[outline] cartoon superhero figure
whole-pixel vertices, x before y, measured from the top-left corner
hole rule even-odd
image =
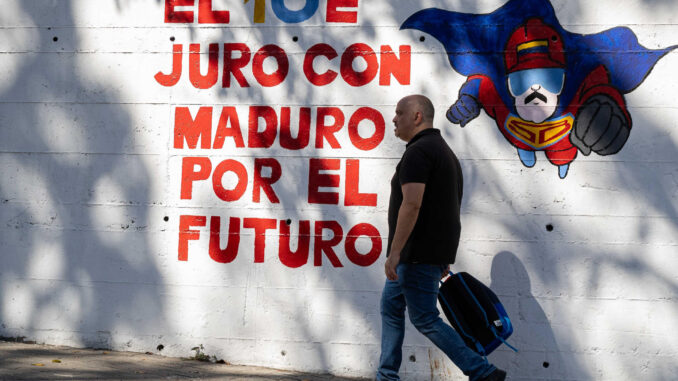
[[[460,90],[456,101],[447,112],[447,119],[463,127],[478,116],[481,108],[494,120],[504,137],[514,146],[523,165],[531,168],[536,162],[536,151],[543,151],[550,162],[558,167],[559,177],[565,178],[571,163],[579,151],[588,156],[592,151],[600,155],[610,155],[619,152],[629,138],[632,122],[623,95],[638,86],[660,58],[674,47],[661,50],[649,50],[639,45],[633,32],[627,28],[616,28],[594,35],[581,35],[567,32],[559,25],[549,0],[511,0],[493,13],[481,15],[458,13],[433,8],[420,11],[409,17],[401,27],[421,30],[434,36],[445,46],[452,68],[469,78]]]
[[[577,156],[577,148],[587,156],[592,150],[601,155],[614,154],[620,150],[628,138],[632,120],[626,109],[623,97],[611,84],[603,66],[598,67],[585,78],[572,103],[556,114],[556,110],[565,81],[566,58],[561,37],[554,29],[536,18],[529,20],[514,31],[507,43],[504,62],[507,75],[507,86],[513,99],[513,113],[501,100],[493,83],[486,75],[472,75],[461,88],[458,99],[450,108],[446,116],[452,123],[464,125],[479,115],[479,106],[483,107],[487,114],[495,120],[501,132],[517,149],[520,160],[527,168],[536,164],[535,151],[543,150],[551,163],[558,166],[560,178],[565,178],[570,164]]]

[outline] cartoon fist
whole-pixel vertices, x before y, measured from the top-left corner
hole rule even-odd
[[[593,151],[600,155],[608,155],[617,153],[624,145],[628,138],[630,133],[630,125],[622,109],[613,98],[607,95],[597,94],[588,99],[581,107],[577,113],[575,120],[573,129],[570,135],[570,140],[584,155],[588,155]]]
[[[462,94],[459,98],[447,111],[446,116],[449,121],[455,124],[459,124],[462,128],[469,122],[477,117],[480,112],[480,107],[478,101],[474,98],[466,94]]]

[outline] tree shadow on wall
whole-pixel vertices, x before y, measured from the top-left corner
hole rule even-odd
[[[0,154],[5,173],[0,180],[0,191],[2,195],[0,239],[4,244],[0,257],[0,315],[2,336],[26,335],[40,341],[95,347],[143,350],[156,332],[162,332],[165,321],[163,300],[164,286],[155,261],[161,249],[148,239],[161,233],[150,228],[151,204],[158,193],[149,180],[151,175],[146,156],[133,150],[136,124],[115,90],[114,79],[103,78],[88,66],[92,55],[78,51],[78,45],[87,29],[74,27],[75,4],[68,2],[45,4],[37,2],[20,2],[16,10],[25,20],[21,25],[39,25],[41,28],[25,28],[38,40],[33,48],[18,46],[17,60],[14,66],[13,81],[0,95],[2,148]]]
[[[0,95],[8,110],[17,105],[17,93],[29,101],[21,117],[2,121],[3,136],[10,129],[17,131],[8,141],[16,142],[19,148],[3,146],[1,156],[17,170],[0,180],[0,193],[10,196],[3,199],[1,241],[18,243],[10,250],[3,250],[0,269],[4,287],[0,290],[0,316],[4,317],[2,332],[23,332],[48,325],[43,322],[56,316],[71,327],[73,340],[92,346],[107,346],[121,337],[171,331],[178,328],[168,326],[164,281],[154,260],[163,255],[175,256],[175,248],[156,248],[148,238],[148,234],[162,234],[148,227],[159,225],[151,220],[153,186],[149,180],[155,172],[140,154],[124,158],[114,154],[125,151],[125,142],[133,136],[132,115],[108,87],[85,82],[86,74],[70,63],[80,54],[67,52],[49,53],[57,30],[61,41],[77,41],[80,29],[67,27],[48,31],[41,29],[39,53],[26,53],[15,83]],[[311,262],[301,269],[283,272],[272,257],[278,253],[266,253],[271,266],[263,270],[265,264],[249,264],[255,305],[261,303],[272,288],[285,293],[286,280],[300,281],[304,295],[317,301],[324,296],[337,303],[323,312],[307,302],[294,318],[296,341],[307,340],[315,344],[318,368],[332,369],[346,336],[337,334],[351,331],[357,315],[365,325],[360,344],[371,345],[373,337],[378,341],[378,298],[383,278],[378,260],[373,271],[330,267],[325,258],[321,268],[312,268]],[[516,338],[523,340],[526,348],[547,348],[554,335],[531,291],[527,271],[552,288],[567,288],[570,280],[558,275],[559,263],[554,259],[543,259],[542,243],[552,241],[552,237],[537,237],[533,230],[515,225],[515,218],[528,212],[513,208],[508,216],[490,216],[506,227],[514,240],[533,244],[524,255],[525,267],[509,252],[498,255],[521,281],[516,287],[531,314],[524,319],[526,325],[532,324],[545,336],[539,339],[521,336],[526,331],[517,326]],[[55,107],[67,113],[78,102],[90,102],[72,123],[75,129],[86,131],[82,147],[68,155],[57,155],[45,121],[43,107]],[[509,183],[492,179],[506,179],[508,175],[496,167],[483,172],[488,178],[470,178],[466,188],[469,195],[485,192],[501,200],[511,200],[516,197]],[[301,182],[287,189],[276,188],[282,201],[274,215],[290,218],[293,224],[308,217],[304,211],[306,187]],[[667,213],[674,227],[677,221],[674,198],[662,188],[639,196],[648,200],[660,216]],[[662,179],[660,174],[625,170],[624,163],[609,163],[620,172],[618,184],[637,184],[640,190]],[[298,104],[314,104],[315,94],[307,88],[300,73],[291,71],[287,80]],[[270,330],[290,325],[273,319],[282,311],[290,311],[285,305],[275,305],[263,312],[248,315]],[[309,354],[286,348],[289,337],[270,338],[257,333],[254,340],[269,347],[281,346],[275,355],[291,357]],[[556,372],[561,361],[543,355],[552,366],[543,370],[528,357],[515,359],[501,351],[496,354],[514,369],[524,362],[542,372]],[[354,211],[340,207],[322,208],[313,219],[347,221]],[[535,195],[535,205],[553,202],[550,184],[538,185],[519,192]],[[297,53],[307,48],[300,27],[287,27],[277,32],[276,41],[291,41],[293,36],[302,36]],[[613,267],[624,263],[596,261],[586,281],[597,289],[606,263]],[[251,97],[259,104],[279,106],[289,102],[256,90]],[[116,199],[92,202],[101,184],[120,189]],[[120,126],[111,136],[93,137],[90,127],[99,125],[106,118],[105,126]],[[35,263],[48,267],[61,260],[60,270],[36,281]],[[319,26],[323,41],[335,47],[344,47],[347,42]],[[44,202],[22,198],[38,187],[49,190]],[[16,287],[33,302],[28,308],[6,301],[18,295]],[[54,13],[73,26],[73,6],[67,5]],[[228,216],[242,211],[224,208],[203,208],[205,214]],[[600,256],[594,249],[573,253],[572,262]],[[243,268],[223,264],[223,277],[232,278]],[[24,3],[24,12],[36,21],[44,12]],[[50,99],[64,97],[64,103],[45,101],[27,93],[27,87]],[[121,248],[121,237],[135,239],[133,253]],[[488,145],[468,138],[472,152],[482,152]],[[625,261],[629,269],[642,268],[653,275],[654,269]],[[231,41],[234,33],[226,28],[220,33],[223,41]],[[272,149],[265,156],[282,157],[289,152]],[[252,44],[275,42],[256,34]],[[105,118],[97,110],[99,103],[110,107]],[[564,236],[577,233],[579,227],[564,227]],[[676,296],[675,280],[665,279],[670,291]],[[60,85],[68,84],[69,94],[57,93]],[[65,315],[51,314],[65,306],[71,310]],[[213,319],[205,324],[221,327],[224,321]],[[535,225],[539,226],[549,215],[537,215]],[[58,261],[52,253],[53,248],[65,254]],[[313,151],[307,157],[322,157],[326,152]],[[328,320],[320,331],[316,323],[319,318]],[[644,133],[660,130],[650,122]],[[665,149],[676,149],[671,140],[665,140]],[[223,307],[229,311],[241,310],[240,305]],[[125,211],[110,217],[110,209]],[[392,173],[376,174],[387,180]],[[367,30],[366,37],[375,37],[374,31]],[[378,99],[367,99],[364,104],[373,104]],[[228,349],[228,339],[218,343]],[[154,321],[141,319],[157,315]],[[399,157],[386,157],[395,163]],[[435,94],[435,87],[424,93]],[[496,128],[490,125],[474,128]],[[381,219],[386,213],[375,213]]]

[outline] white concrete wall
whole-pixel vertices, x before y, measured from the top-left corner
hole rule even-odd
[[[498,0],[470,1],[359,1],[356,23],[326,23],[326,0],[310,20],[288,25],[277,18],[267,1],[266,23],[253,23],[254,1],[214,0],[214,8],[231,11],[228,25],[165,24],[163,0],[1,0],[0,9],[0,335],[57,344],[155,352],[162,343],[164,355],[191,356],[191,348],[203,344],[206,353],[233,363],[372,377],[378,361],[380,326],[378,303],[382,286],[387,230],[388,182],[404,147],[392,134],[390,122],[396,101],[409,93],[427,93],[436,104],[437,125],[461,160],[465,176],[462,241],[455,269],[471,272],[495,289],[506,305],[517,329],[510,341],[520,349],[519,354],[502,347],[489,357],[515,379],[553,380],[677,380],[678,268],[678,105],[677,52],[662,58],[645,81],[625,98],[635,124],[628,142],[617,156],[578,156],[564,181],[540,153],[535,168],[523,168],[511,147],[484,113],[463,130],[443,118],[465,78],[452,70],[438,41],[417,31],[399,31],[399,25],[415,11],[432,6],[468,13],[490,13],[505,2]],[[222,149],[174,148],[174,120],[177,107],[214,107],[214,135],[222,106],[235,106],[247,145],[248,111],[251,105],[292,108],[292,127],[298,124],[300,106],[313,109],[309,147],[296,151],[282,149],[277,141],[269,149],[237,148],[229,137]],[[184,73],[177,86],[162,87],[153,76],[171,71],[173,44],[199,44],[206,54],[208,43],[245,42],[253,53],[267,43],[281,46],[290,58],[289,73],[283,84],[269,88],[258,85],[247,65],[245,72],[251,87],[217,85],[205,90],[193,88],[188,78],[188,57],[183,58]],[[310,220],[311,234],[317,221],[338,221],[344,237],[335,250],[342,267],[334,267],[323,254],[322,265],[315,267],[312,236],[308,263],[296,269],[283,265],[278,256],[278,230],[267,230],[263,263],[255,263],[255,230],[241,228],[238,254],[231,263],[216,263],[209,255],[210,216],[222,217],[224,245],[229,217],[291,220],[293,246],[302,220]],[[569,32],[592,33],[618,26],[630,26],[645,47],[658,48],[678,44],[678,3],[667,0],[552,1],[559,20]],[[410,83],[380,86],[378,78],[363,87],[350,87],[340,77],[327,87],[312,86],[302,71],[304,52],[316,43],[327,43],[340,53],[353,43],[412,48]],[[210,180],[195,182],[191,199],[181,199],[182,161],[186,157],[207,157],[214,166],[226,159],[241,161],[249,175],[246,192],[240,200],[226,203],[215,195]],[[464,379],[451,363],[408,324],[402,374],[408,380]],[[318,158],[340,158],[339,206],[308,203],[309,161]],[[349,116],[362,106],[376,109],[386,121],[386,136],[376,148],[363,151],[352,146],[347,129]],[[351,262],[344,249],[348,230],[361,222],[375,226],[384,246],[377,261],[366,267]],[[339,107],[347,118],[336,136],[342,149],[315,148],[315,113],[318,107]],[[283,175],[273,187],[281,202],[273,204],[262,191],[260,203],[252,202],[254,158],[277,158]],[[347,159],[360,160],[359,192],[377,194],[376,206],[343,206]],[[207,227],[195,227],[200,239],[188,241],[187,260],[179,260],[179,216],[206,216]],[[364,235],[355,244],[363,255],[374,246]],[[316,63],[317,70],[339,68],[339,59]],[[359,132],[368,137],[374,130],[369,124],[360,124]],[[306,2],[287,0],[290,9],[300,9]],[[235,185],[231,172],[223,179],[226,189]]]

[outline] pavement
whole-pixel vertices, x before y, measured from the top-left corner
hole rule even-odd
[[[67,347],[0,341],[0,380],[6,381],[35,380],[218,380],[241,381],[355,381],[367,379],[346,378],[329,375],[312,374],[248,366],[239,366],[199,361],[193,359],[175,358],[150,354],[91,349],[79,349]]]

